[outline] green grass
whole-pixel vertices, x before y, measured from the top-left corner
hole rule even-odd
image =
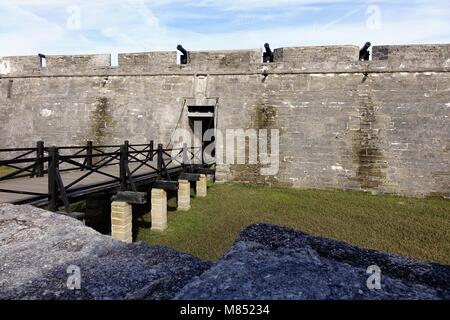
[[[216,259],[221,257],[233,243],[241,231],[248,225],[262,222],[291,227],[315,235],[344,241],[361,247],[382,250],[392,253],[412,257],[416,259],[450,264],[450,201],[442,199],[421,199],[391,196],[375,196],[363,193],[313,190],[282,189],[233,184],[215,185],[209,186],[207,198],[191,198],[192,209],[187,212],[169,211],[169,229],[161,234],[153,232],[146,228],[139,229],[137,238],[153,244],[158,244],[174,248],[180,251],[187,252],[204,259]],[[176,199],[169,199],[169,205],[176,206]],[[149,222],[148,215],[143,218]]]

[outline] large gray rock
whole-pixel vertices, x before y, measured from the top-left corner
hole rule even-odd
[[[450,299],[450,266],[419,262],[377,251],[360,249],[345,243],[312,236],[291,229],[263,224],[251,226],[244,231],[229,252],[210,269],[183,288],[176,299],[276,299],[438,299]],[[366,268],[376,264],[381,270],[381,290],[369,290],[366,283],[369,276]]]
[[[210,267],[210,263],[188,255],[179,253],[171,249],[139,243],[128,245],[98,233],[74,219],[28,206],[0,205],[0,299],[170,299],[193,277],[199,275],[205,270]],[[81,290],[70,291],[67,286],[68,277],[67,268],[72,265],[79,266],[81,273]]]
[[[219,299],[450,299],[450,266],[419,262],[377,251],[361,249],[344,243],[313,236],[290,229],[264,224],[251,226],[244,231],[226,255],[214,264],[167,248],[140,243],[126,244],[102,235],[71,218],[28,206],[0,205],[0,299]],[[378,265],[382,272],[382,290],[369,290],[366,285],[368,275],[365,270],[372,265]],[[72,265],[79,266],[81,273],[81,290],[72,291],[67,288],[67,268]]]

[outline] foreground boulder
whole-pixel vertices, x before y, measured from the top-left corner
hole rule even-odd
[[[195,276],[201,275],[211,264],[189,255],[166,248],[139,243],[128,245],[98,233],[75,219],[29,206],[0,205],[0,299],[170,299]],[[81,275],[81,290],[69,290],[67,284],[71,265],[79,268]],[[75,282],[69,281],[70,286]]]
[[[0,205],[0,299],[178,299],[182,300],[215,299],[380,299],[450,299],[450,266],[420,262],[378,251],[362,249],[345,243],[312,236],[295,230],[264,224],[249,226],[224,257],[213,264],[168,248],[140,243],[126,244],[100,234],[77,220],[29,206]],[[374,265],[381,269],[381,290],[370,290],[367,286],[367,268]],[[70,290],[74,274],[70,274],[75,268],[79,268],[81,279],[79,290]]]
[[[361,249],[344,243],[313,236],[287,228],[263,224],[251,226],[245,230],[227,254],[210,269],[182,289],[176,298],[181,299],[248,299],[252,300],[259,299],[302,299],[450,299],[450,266],[428,263],[423,263],[378,251]],[[370,276],[367,272],[368,267],[377,265],[381,271],[381,290],[370,290],[367,285],[367,281]]]

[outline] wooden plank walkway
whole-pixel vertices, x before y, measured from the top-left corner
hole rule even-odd
[[[25,192],[48,194],[48,177],[46,176],[38,178],[21,178],[10,180],[0,181],[0,189],[4,189]],[[106,185],[100,189],[103,189],[113,188],[119,184],[119,182],[110,177],[94,172],[68,190],[74,190],[79,188],[83,188],[83,193],[87,194],[92,193],[99,192],[98,188],[93,188],[97,185],[103,183]],[[29,201],[37,197],[32,195],[10,193],[0,192],[0,203],[23,203]],[[61,177],[65,186],[67,186],[90,171],[70,171],[68,172],[61,172]],[[148,180],[155,179],[156,171],[146,166],[145,165],[133,174],[133,177],[140,177],[139,180]],[[112,165],[101,169],[100,171],[119,177],[119,165]],[[182,168],[173,164],[168,167],[169,170],[176,171],[177,168]],[[131,172],[137,168],[139,164],[130,164],[129,167]],[[156,161],[147,163],[156,168]]]

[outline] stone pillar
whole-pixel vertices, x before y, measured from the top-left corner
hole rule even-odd
[[[151,220],[152,218],[151,225],[152,223],[151,231],[157,231],[161,232],[167,230],[167,195],[165,190],[159,189],[151,189]]]
[[[200,175],[199,179],[196,184],[196,196],[199,197],[206,197],[207,195],[207,180],[206,175]]]
[[[215,179],[215,183],[220,184],[225,183],[232,180],[232,174],[229,165],[221,165],[217,164],[216,166]]]
[[[181,211],[187,211],[191,208],[190,203],[190,182],[187,180],[179,180],[178,183],[179,183],[178,196],[178,210]]]
[[[125,202],[112,202],[111,207],[112,238],[129,243],[132,243],[132,206]]]

